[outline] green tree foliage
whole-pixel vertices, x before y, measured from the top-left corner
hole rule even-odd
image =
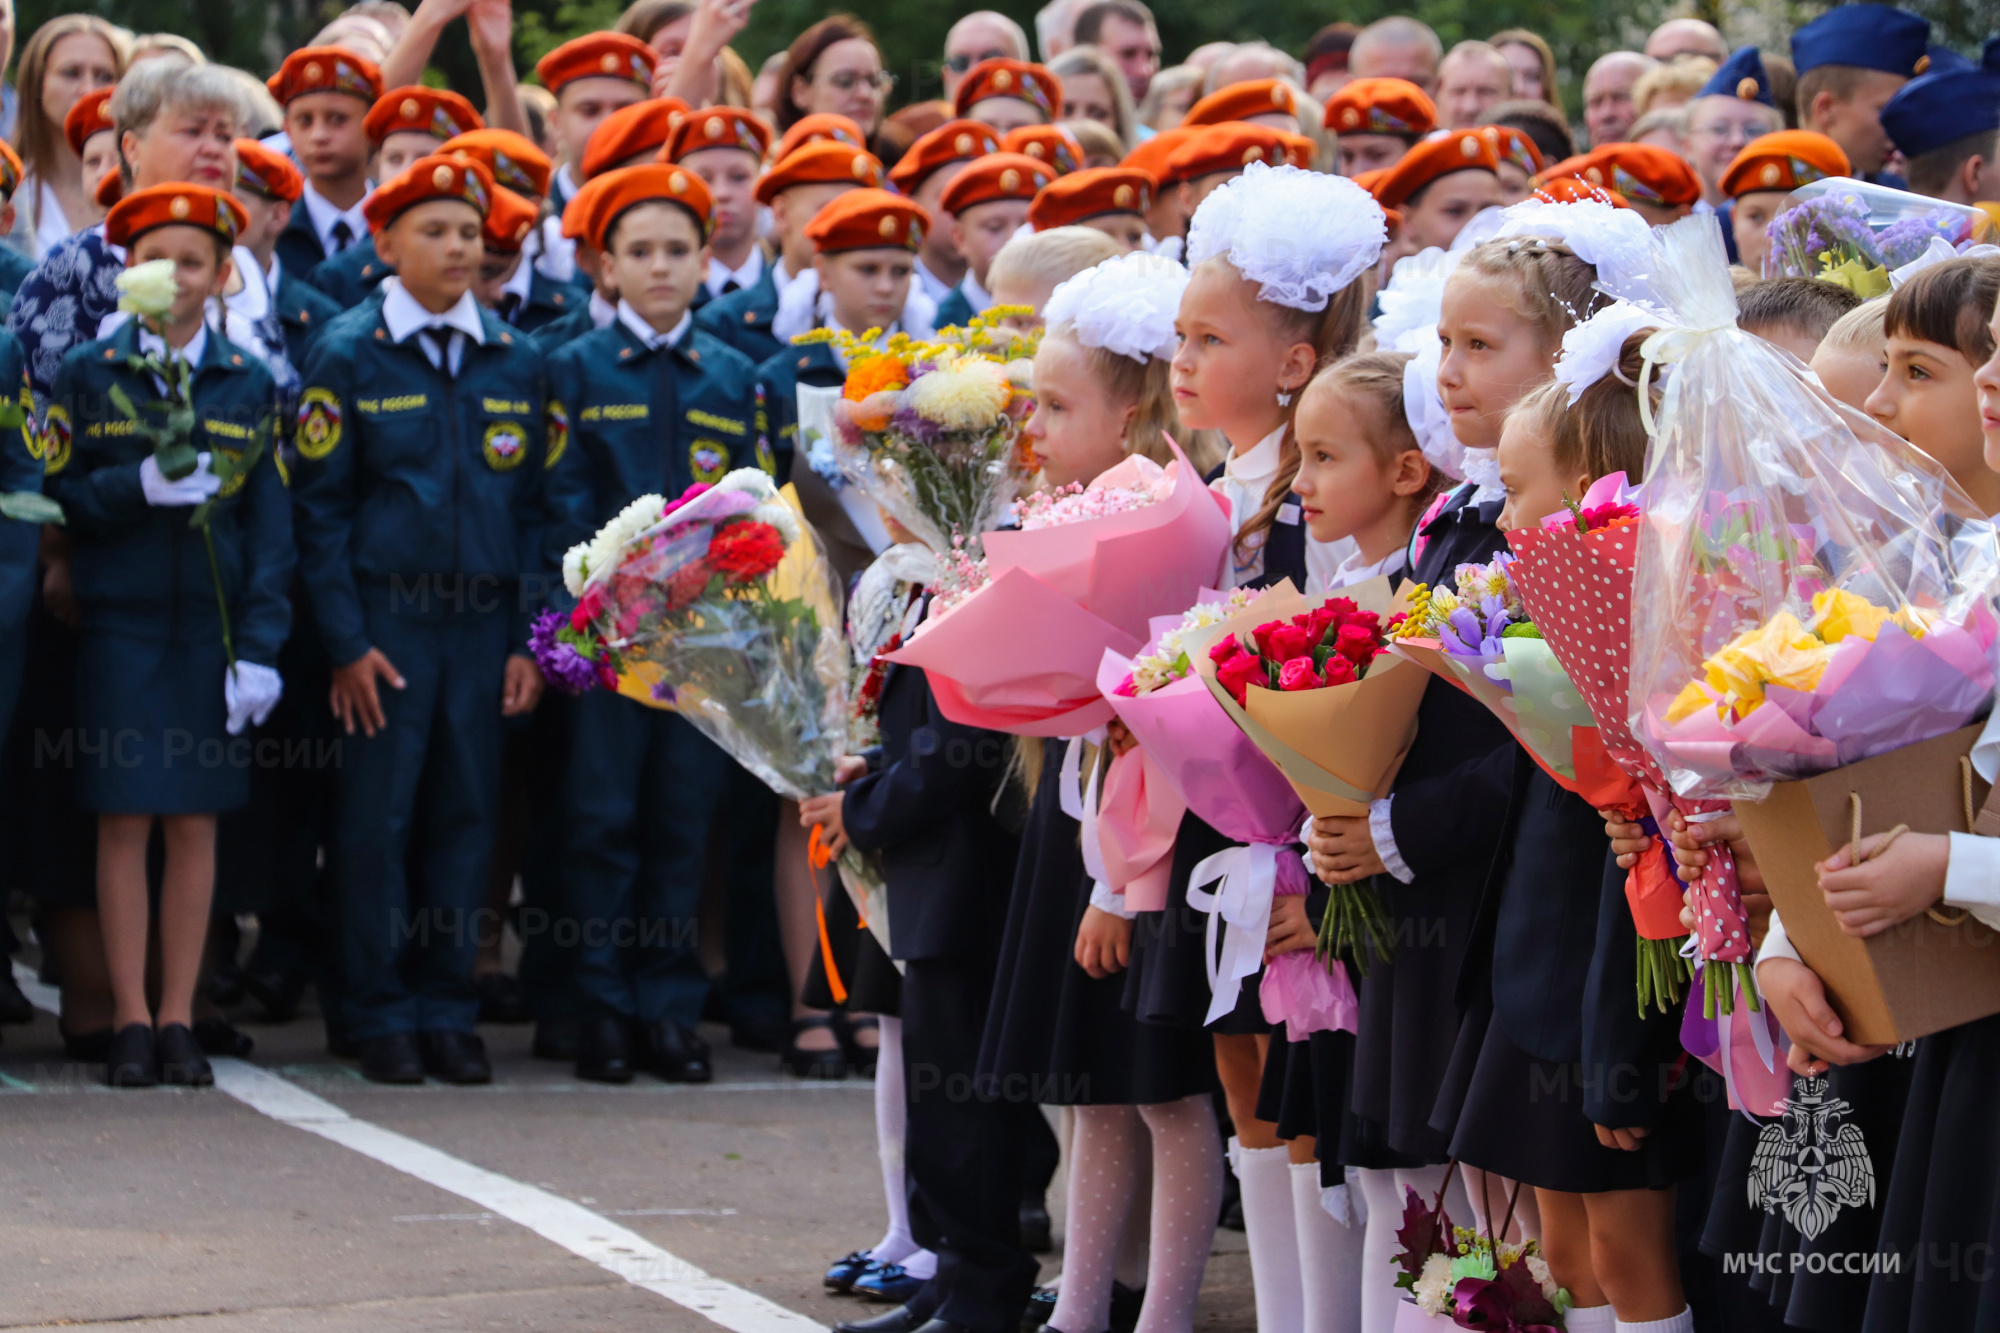
[[[243,0],[95,0],[91,3],[77,3],[73,0],[17,0],[16,49],[42,23],[62,13],[90,12],[138,33],[167,32],[186,36],[217,60],[263,74],[267,65],[266,36],[275,7],[282,18],[283,8]]]

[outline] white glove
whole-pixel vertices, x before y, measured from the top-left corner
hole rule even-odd
[[[274,669],[246,661],[238,661],[225,675],[226,729],[229,735],[241,735],[246,723],[262,726],[282,696],[283,684],[280,674]]]
[[[221,490],[222,482],[210,472],[210,453],[198,453],[197,469],[177,481],[170,481],[161,474],[155,457],[149,454],[140,464],[140,477],[143,494],[148,504],[159,507],[183,507],[196,505],[211,499]]]

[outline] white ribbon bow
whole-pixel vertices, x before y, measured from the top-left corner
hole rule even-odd
[[[1725,332],[1738,331],[1734,322],[1702,328],[1674,327],[1661,328],[1642,343],[1642,369],[1638,385],[1639,405],[1642,422],[1649,439],[1656,438],[1657,431],[1650,401],[1649,386],[1655,365],[1667,365],[1684,359],[1707,337]]]
[[[1235,1009],[1241,982],[1262,968],[1277,873],[1278,846],[1267,844],[1233,846],[1199,861],[1190,876],[1187,898],[1189,905],[1209,916],[1204,954],[1213,997],[1204,1024],[1212,1023]],[[1226,926],[1219,961],[1215,942],[1219,926]],[[1213,893],[1199,887],[1219,880],[1221,886]]]

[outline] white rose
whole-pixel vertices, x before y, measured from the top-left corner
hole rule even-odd
[[[589,543],[580,543],[569,548],[563,559],[562,570],[565,587],[571,596],[580,596],[587,580],[586,564],[589,551]]]
[[[162,259],[140,264],[127,268],[115,277],[115,286],[120,294],[117,309],[138,316],[162,318],[169,313],[179,293],[174,261]]]

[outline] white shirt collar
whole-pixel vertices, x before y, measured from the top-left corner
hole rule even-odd
[[[405,289],[396,276],[392,275],[384,280],[381,286],[384,295],[382,314],[392,340],[400,344],[421,330],[429,328],[445,329],[465,334],[472,342],[484,344],[484,326],[476,300],[470,291],[463,293],[457,302],[445,312],[434,314],[424,307]]]
[[[650,349],[656,350],[662,346],[675,346],[681,341],[691,327],[693,321],[691,312],[684,312],[681,318],[671,330],[663,334],[657,331],[622,298],[616,305],[616,317],[619,323]]]
[[[274,294],[280,289],[282,281],[282,261],[274,249],[269,267],[265,272],[266,286],[267,290]]]
[[[960,289],[975,315],[982,314],[993,304],[993,297],[969,267],[960,285]]]
[[[808,274],[817,274],[810,264],[797,275],[789,273],[785,261],[781,257],[773,262],[771,271],[776,292],[781,296],[793,285]]]
[[[302,198],[307,208],[308,215],[326,253],[331,256],[335,251],[333,228],[337,222],[346,221],[351,231],[350,244],[358,242],[370,234],[364,211],[368,193],[350,209],[341,210],[317,192],[309,180],[304,186]]]
[[[271,311],[273,303],[272,290],[265,275],[261,272],[251,252],[240,246],[234,248],[232,255],[236,270],[241,279],[241,286],[236,293],[225,298],[225,304],[251,321],[261,320]]]
[[[137,339],[140,352],[145,355],[157,356],[164,365],[168,358],[168,347],[163,338],[141,324],[138,331]],[[205,351],[207,332],[207,325],[205,320],[186,345],[179,350],[182,357],[192,366],[199,366]]]
[[[1407,551],[1400,546],[1387,557],[1377,562],[1367,562],[1358,549],[1339,564],[1329,583],[1329,587],[1343,587],[1399,572],[1405,566]]]
[[[535,269],[533,264],[525,254],[513,273],[501,289],[503,294],[512,294],[518,297],[520,304],[525,305],[531,293]]]
[[[562,199],[566,200],[573,197],[581,187],[569,163],[563,163],[557,170],[556,177],[558,188],[557,192]]]
[[[618,316],[618,309],[616,304],[605,300],[601,293],[593,290],[590,299],[588,307],[594,328],[600,329],[609,326]]]
[[[758,283],[763,270],[763,258],[760,250],[753,244],[743,265],[736,269],[731,269],[720,260],[712,256],[708,273],[704,281],[710,297],[720,297],[727,283],[734,279],[740,289],[746,289]]]
[[[1239,454],[1232,453],[1225,463],[1223,478],[1225,482],[1261,489],[1266,487],[1278,471],[1281,459],[1281,443],[1285,428],[1281,426],[1249,449]]]

